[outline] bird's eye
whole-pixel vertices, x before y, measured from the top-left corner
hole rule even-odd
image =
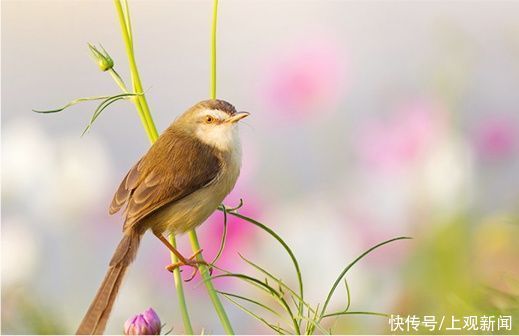
[[[213,123],[214,122],[214,118],[212,116],[208,115],[205,117],[205,122],[209,124],[209,123]]]

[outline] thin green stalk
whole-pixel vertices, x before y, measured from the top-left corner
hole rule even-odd
[[[208,267],[200,263],[199,269],[207,290],[216,312],[224,329],[227,334],[234,334],[234,332],[224,308],[213,285]],[[213,5],[213,15],[212,19],[211,44],[211,98],[216,99],[216,34],[217,18],[218,0],[214,0]],[[200,250],[200,246],[198,240],[195,230],[190,230],[188,234],[192,249],[195,253]],[[199,260],[204,260],[201,253],[195,257]]]
[[[150,113],[142,88],[133,51],[133,42],[131,38],[131,30],[129,18],[130,17],[128,5],[126,1],[124,1],[125,6],[124,11],[120,0],[114,0],[114,2],[118,15],[129,61],[134,90],[142,94],[139,98],[134,100],[135,105],[139,114],[142,123],[151,143],[155,142],[158,137],[158,133]],[[184,293],[183,284],[180,271],[177,267],[173,273],[178,300],[184,324],[184,329],[187,334],[194,334],[190,320]],[[119,75],[115,73],[111,73],[117,83],[123,90],[127,90]],[[173,264],[178,262],[177,257],[171,253],[171,261]],[[174,247],[176,242],[173,234],[168,238]]]
[[[137,108],[143,124],[150,140],[152,143],[159,137],[149,109],[142,87],[133,51],[133,41],[132,37],[128,4],[126,0],[114,0],[115,6],[118,14],[130,66],[134,92],[141,93],[140,99],[134,101]],[[208,292],[217,313],[225,330],[228,334],[234,334],[226,313],[212,284],[208,268],[201,264],[199,268],[203,279],[206,284]],[[189,321],[185,326],[186,332],[192,328],[190,323],[179,269],[174,269],[174,276],[177,293],[179,293],[179,305],[183,315],[184,322]],[[200,248],[195,230],[190,230],[189,235],[193,251],[198,251]],[[176,263],[178,260],[174,255],[171,257],[172,263]],[[175,237],[171,234],[169,237],[170,241],[175,241]],[[122,3],[124,3],[124,10],[122,4]]]
[[[173,273],[174,276],[175,286],[180,307],[187,307],[185,296],[182,284],[182,278],[180,272],[177,267]],[[181,313],[183,321],[185,334],[194,334],[189,315],[187,309],[181,309]],[[175,236],[171,234],[169,237],[169,240],[172,246],[176,248],[176,241]],[[174,253],[170,252],[170,256],[173,263],[176,263],[178,259]]]
[[[347,266],[342,271],[337,278],[329,292],[324,304],[318,321],[319,324],[326,314],[326,310],[331,299],[337,287],[342,279],[351,268],[360,260],[373,251],[382,246],[391,242],[404,239],[412,239],[409,237],[399,237],[390,239],[380,243],[372,247],[364,252],[359,256],[352,262]]]
[[[149,137],[152,143],[159,137],[149,109],[146,98],[144,94],[135,58],[133,47],[133,41],[131,35],[131,28],[127,25],[129,22],[129,12],[126,0],[123,0],[126,11],[126,16],[122,7],[121,0],[114,0],[115,5],[118,13],[121,26],[130,68],[134,92],[142,94],[142,95],[138,97],[139,104],[140,116],[144,123]]]
[[[112,68],[108,70],[108,71],[116,83],[121,89],[123,92],[128,93],[129,91],[126,86],[124,82],[120,76],[115,70],[115,69]]]
[[[116,83],[121,89],[123,92],[128,93],[129,91],[126,85],[121,77],[115,70],[115,69],[112,68],[108,70],[108,71]],[[139,111],[139,115],[143,115],[143,110],[141,105],[141,101],[136,98],[132,98],[132,100],[136,106],[137,110]],[[149,134],[151,131],[150,127],[148,123],[143,121],[143,125],[145,128],[146,133]],[[150,141],[152,141],[150,137]]]
[[[213,285],[208,267],[206,265],[200,264],[199,266],[199,270],[202,277],[212,303],[226,333],[230,335],[235,334],[223,306]],[[193,229],[188,234],[191,245],[194,252],[199,251],[200,247],[196,233]],[[195,257],[200,261],[204,261],[201,253]]]
[[[216,99],[216,44],[217,24],[218,4],[218,0],[214,0],[213,3],[212,30],[211,28],[211,72],[210,91],[210,95],[211,99]]]

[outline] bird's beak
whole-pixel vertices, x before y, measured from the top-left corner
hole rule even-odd
[[[249,112],[245,112],[241,111],[243,112],[238,112],[231,117],[227,119],[227,122],[231,123],[235,123],[244,118],[250,115],[250,113]]]

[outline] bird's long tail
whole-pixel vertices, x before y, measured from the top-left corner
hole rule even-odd
[[[118,246],[110,262],[109,268],[101,285],[95,297],[76,332],[79,335],[86,335],[103,334],[116,297],[127,268],[135,258],[140,242],[141,234],[132,230],[125,233]]]

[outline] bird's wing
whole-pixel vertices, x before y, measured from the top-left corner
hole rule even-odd
[[[127,202],[130,196],[133,191],[138,186],[140,175],[139,166],[143,159],[141,159],[131,168],[125,177],[120,184],[112,200],[109,210],[109,214],[113,214],[119,211]]]
[[[156,210],[165,205],[183,198],[197,190],[210,184],[216,180],[221,169],[221,160],[210,146],[179,132],[170,129],[165,132],[171,132],[166,136],[161,136],[150,149],[148,153],[131,169],[121,183],[113,199],[110,209],[111,214],[118,211],[126,204],[126,215],[125,228],[132,226]]]

